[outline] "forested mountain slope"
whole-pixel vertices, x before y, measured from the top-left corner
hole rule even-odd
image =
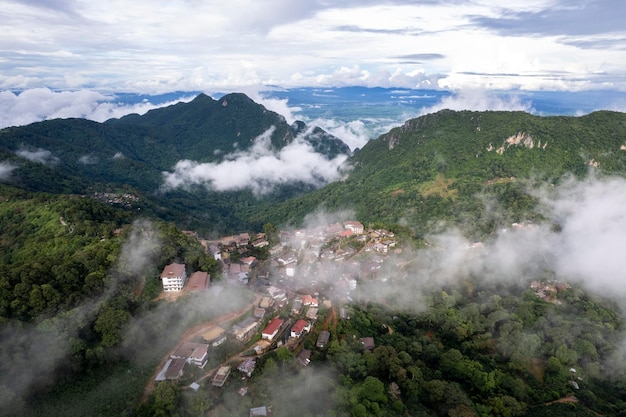
[[[366,222],[404,223],[410,227],[420,236],[439,224],[456,224],[476,235],[490,233],[499,224],[532,219],[538,214],[531,212],[536,202],[529,191],[533,186],[543,183],[558,183],[566,174],[581,178],[588,175],[625,174],[626,170],[626,113],[602,111],[579,117],[540,117],[521,112],[479,112],[446,110],[411,120],[370,142],[349,160],[352,170],[346,179],[287,202],[279,209],[265,215],[267,220],[291,219],[296,223],[320,205],[332,210],[351,209],[356,212],[356,217]]]
[[[97,193],[131,193],[136,197],[135,208],[167,220],[175,220],[179,225],[196,229],[230,231],[261,226],[248,223],[250,207],[261,210],[264,204],[269,204],[315,188],[297,181],[285,184],[261,196],[255,196],[246,188],[216,192],[211,187],[202,185],[164,190],[164,173],[172,171],[179,161],[191,161],[190,164],[218,163],[234,159],[228,155],[250,152],[261,137],[268,136],[266,154],[278,153],[298,139],[307,144],[323,158],[330,160],[340,155],[348,155],[351,151],[342,141],[316,127],[308,127],[302,122],[288,124],[283,117],[254,102],[243,94],[229,94],[217,100],[202,94],[192,101],[150,111],[142,116],[135,114],[101,123],[78,119],[57,119],[24,126],[7,128],[0,131],[0,160],[12,168],[10,177],[3,179],[7,183],[27,190],[90,195]]]

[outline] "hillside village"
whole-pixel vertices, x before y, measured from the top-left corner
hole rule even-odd
[[[208,380],[213,387],[223,387],[234,371],[244,380],[253,375],[258,359],[267,353],[284,346],[294,356],[301,367],[309,366],[313,350],[323,350],[328,346],[330,337],[329,325],[337,326],[337,321],[350,319],[349,304],[353,301],[359,282],[380,278],[377,273],[389,259],[389,253],[402,253],[394,233],[384,229],[366,229],[358,221],[347,221],[317,228],[278,232],[278,241],[272,245],[264,233],[255,234],[243,233],[214,240],[198,240],[221,266],[222,273],[220,279],[222,284],[246,287],[257,295],[255,306],[234,321],[215,324],[194,341],[182,341],[171,354],[154,381],[179,381],[188,389],[199,390],[201,381]],[[164,294],[196,294],[211,290],[211,276],[205,272],[195,271],[188,278],[185,264],[173,263],[165,266],[160,276]],[[567,288],[568,284],[533,281],[529,286],[539,298],[557,304],[556,291]],[[205,369],[211,353],[228,341],[237,353],[213,369]],[[364,335],[359,339],[365,350],[371,351],[376,347],[375,340],[371,335]],[[250,415],[270,415],[271,407],[263,406],[252,409]],[[248,389],[244,381],[238,393],[246,396]],[[471,250],[484,248],[480,242],[467,247]],[[192,374],[197,380],[184,379],[186,372]],[[324,313],[325,320],[319,321],[320,312]],[[189,235],[197,237],[194,232],[184,232]],[[309,334],[308,346],[303,342]]]
[[[212,350],[229,340],[240,347],[240,357],[246,357],[234,365],[228,363],[201,375],[206,378],[210,372],[212,386],[219,387],[224,385],[234,367],[245,377],[251,377],[258,356],[283,345],[295,355],[299,365],[308,366],[312,352],[304,347],[303,336],[315,332],[315,348],[324,349],[329,341],[328,323],[318,323],[319,311],[331,311],[336,320],[349,318],[348,309],[343,306],[352,301],[351,293],[355,290],[360,279],[372,278],[386,260],[386,255],[392,251],[400,252],[394,233],[383,229],[367,230],[358,221],[346,221],[317,228],[278,232],[279,241],[272,246],[264,233],[253,235],[245,233],[209,241],[200,239],[205,248],[222,266],[221,283],[228,285],[246,286],[257,294],[260,300],[250,312],[236,322],[213,326],[202,334],[201,340],[181,343],[173,352],[156,377],[156,381],[180,381],[190,366],[204,370]],[[173,263],[165,266],[160,276],[164,294],[195,294],[211,290],[211,276],[205,272],[195,271],[189,275],[185,264]],[[374,349],[373,337],[363,337],[368,349]],[[262,259],[252,256],[253,252],[265,254]],[[188,387],[198,390],[199,384],[195,381]],[[192,231],[184,233],[197,237]]]

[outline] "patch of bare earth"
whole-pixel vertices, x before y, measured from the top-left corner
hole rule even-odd
[[[556,403],[578,403],[579,399],[572,394],[570,394],[566,396],[556,400],[546,403],[546,405],[550,405]]]

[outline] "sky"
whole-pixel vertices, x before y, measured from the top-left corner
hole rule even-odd
[[[626,4],[621,0],[512,0],[505,2],[493,0],[342,0],[338,1],[314,0],[225,1],[211,0],[150,0],[93,2],[81,0],[4,0],[0,14],[4,26],[0,36],[0,89],[12,91],[43,87],[59,90],[81,89],[151,93],[174,91],[221,91],[261,85],[294,86],[351,86],[459,89],[468,88],[547,90],[626,89]]]

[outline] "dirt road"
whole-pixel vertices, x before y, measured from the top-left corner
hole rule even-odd
[[[184,343],[192,340],[206,332],[213,327],[221,323],[234,321],[245,314],[248,310],[258,304],[261,299],[261,295],[256,294],[255,299],[242,309],[216,318],[189,329],[182,334],[177,345],[167,353],[167,354],[161,361],[145,387],[141,402],[143,404],[155,386],[155,380],[159,373],[165,365],[170,356]]]

